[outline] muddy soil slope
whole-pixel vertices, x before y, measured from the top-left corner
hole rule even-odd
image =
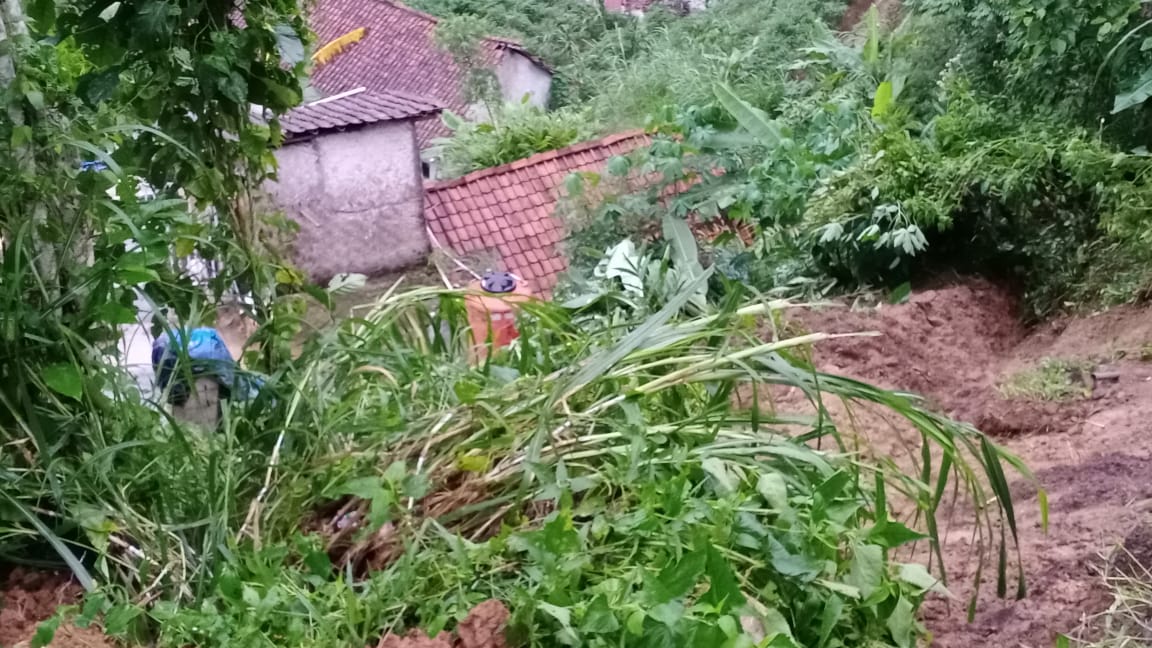
[[[1014,485],[1024,567],[1028,580],[1028,597],[1021,601],[997,599],[994,581],[982,588],[975,622],[966,623],[964,603],[971,592],[975,550],[962,520],[952,523],[946,549],[951,588],[958,602],[931,601],[924,615],[935,636],[933,645],[947,647],[985,646],[1051,648],[1057,633],[1073,632],[1085,615],[1101,611],[1110,600],[1098,574],[1104,556],[1128,536],[1141,533],[1152,509],[1152,444],[1148,433],[1152,414],[1152,365],[1138,360],[1149,357],[1148,345],[1152,340],[1152,311],[1120,309],[1104,314],[1052,323],[1035,331],[1026,331],[1016,320],[1017,307],[1011,296],[984,281],[970,281],[914,294],[906,304],[863,310],[836,308],[801,313],[797,317],[807,329],[831,332],[878,331],[879,337],[837,339],[816,349],[816,362],[822,369],[863,379],[885,387],[920,392],[938,410],[979,426],[1028,463],[1049,495],[1050,527],[1046,535],[1041,530],[1036,487],[1020,479]],[[1047,359],[1083,361],[1101,378],[1088,384],[1089,395],[1059,403],[1005,399],[998,387],[1009,377]]]
[[[76,603],[80,597],[82,590],[69,574],[26,570],[17,568],[0,578],[0,648],[27,648],[35,635],[38,624],[51,617],[61,605]],[[114,644],[94,628],[81,629],[65,625],[59,628],[50,646],[61,648],[111,648]]]

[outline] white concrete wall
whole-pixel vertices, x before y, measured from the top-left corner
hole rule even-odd
[[[527,57],[512,50],[507,50],[496,72],[500,84],[503,100],[512,103],[520,103],[527,94],[529,97],[529,104],[541,108],[547,108],[550,96],[551,74]]]
[[[295,254],[296,263],[316,281],[325,281],[338,273],[353,272],[369,275],[405,268],[425,260],[430,250],[423,217],[423,183],[413,122],[397,120],[340,132],[325,133],[308,140],[287,144],[276,153],[279,164],[278,180],[265,186],[274,204],[299,225]]]

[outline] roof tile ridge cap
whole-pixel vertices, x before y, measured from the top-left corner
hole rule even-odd
[[[580,153],[595,148],[609,146],[618,142],[647,135],[645,129],[635,129],[605,136],[599,139],[576,143],[563,148],[539,153],[532,156],[494,167],[478,170],[457,178],[439,181],[427,184],[425,188],[426,192],[440,191],[453,188],[495,175],[501,175],[508,172],[518,170],[562,157]]]

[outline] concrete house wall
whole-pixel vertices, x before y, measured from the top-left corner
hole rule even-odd
[[[551,73],[529,58],[515,51],[506,51],[496,71],[503,98],[506,102],[520,103],[527,94],[530,105],[546,109],[549,102],[552,77]]]
[[[401,269],[426,260],[430,249],[423,217],[423,189],[420,161],[413,120],[381,122],[343,131],[324,132],[307,139],[290,142],[275,153],[279,164],[278,180],[266,187],[272,199],[300,228],[296,242],[296,263],[315,280],[324,281],[339,273],[352,272],[370,275]]]

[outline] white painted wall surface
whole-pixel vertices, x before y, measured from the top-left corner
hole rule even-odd
[[[279,164],[278,180],[265,186],[271,198],[300,228],[296,243],[296,263],[316,281],[324,281],[339,273],[352,272],[373,275],[406,267],[425,261],[430,249],[423,218],[423,184],[414,126],[409,120],[376,124],[348,131],[324,133],[308,140],[287,144],[276,153]]]
[[[507,102],[519,104],[528,94],[530,105],[546,109],[549,102],[552,78],[551,74],[527,57],[512,50],[507,50],[496,71],[500,85],[503,99]]]

